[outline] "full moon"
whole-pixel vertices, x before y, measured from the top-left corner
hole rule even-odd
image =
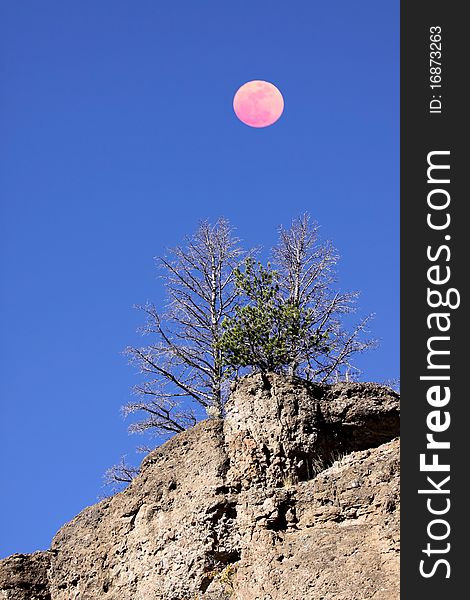
[[[276,86],[271,83],[260,80],[254,80],[246,83],[239,88],[234,97],[233,106],[236,116],[244,123],[249,126],[257,128],[261,128],[269,126],[276,122],[282,114],[284,107],[284,101],[282,95]]]

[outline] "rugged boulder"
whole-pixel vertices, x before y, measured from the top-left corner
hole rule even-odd
[[[143,460],[140,474],[125,491],[86,509],[57,533],[48,552],[14,556],[0,562],[0,599],[11,600],[119,600],[309,600],[366,600],[398,600],[399,484],[399,418],[398,395],[388,388],[374,384],[342,383],[331,386],[309,384],[301,380],[272,375],[265,377],[258,375],[242,379],[233,389],[224,421],[208,420],[166,442]]]

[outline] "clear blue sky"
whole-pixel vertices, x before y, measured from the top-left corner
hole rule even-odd
[[[0,5],[0,51],[1,341],[0,556],[46,548],[59,527],[102,494],[102,473],[125,453],[130,461],[140,461],[133,448],[146,440],[128,435],[120,410],[138,379],[120,352],[126,345],[136,343],[141,317],[131,305],[163,299],[152,259],[195,229],[200,218],[228,217],[248,246],[262,243],[268,249],[275,240],[277,226],[308,210],[321,225],[323,238],[332,240],[341,253],[339,272],[341,289],[361,289],[360,313],[376,312],[371,333],[382,341],[378,350],[362,357],[363,380],[385,380],[398,377],[399,264],[399,4],[397,0],[337,0],[332,2],[263,0],[237,2],[146,0],[82,0],[78,2],[14,0]],[[252,130],[237,120],[232,111],[232,96],[239,86],[252,78],[275,82],[285,97],[285,113],[273,127]]]

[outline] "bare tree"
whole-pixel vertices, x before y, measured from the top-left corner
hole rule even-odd
[[[336,265],[340,257],[330,242],[320,242],[318,232],[319,227],[317,223],[311,222],[308,213],[293,221],[289,229],[280,228],[278,245],[273,249],[273,260],[277,273],[280,291],[286,301],[301,310],[307,309],[311,321],[309,329],[321,343],[312,345],[306,335],[292,354],[289,369],[290,373],[303,375],[308,379],[325,382],[353,378],[358,371],[350,362],[351,356],[370,348],[376,343],[372,340],[363,340],[362,335],[371,316],[361,320],[350,332],[343,328],[343,316],[356,310],[357,291],[343,293],[335,291],[336,275]]]
[[[125,456],[123,456],[118,464],[114,465],[105,471],[104,480],[105,485],[111,486],[116,489],[130,483],[140,472],[138,468],[126,463]]]
[[[202,408],[212,415],[222,415],[224,402],[223,387],[224,369],[219,344],[222,322],[232,311],[237,293],[233,284],[233,274],[244,255],[228,221],[222,218],[212,225],[206,221],[201,223],[194,235],[186,239],[184,245],[173,248],[167,256],[158,258],[157,263],[162,270],[168,298],[166,310],[160,313],[152,303],[141,307],[146,316],[146,323],[141,331],[152,338],[149,345],[142,347],[129,347],[126,352],[131,360],[145,377],[144,382],[136,386],[134,391],[139,398],[124,407],[124,414],[143,412],[146,418],[131,425],[130,432],[142,432],[152,428],[161,433],[179,432],[195,424],[198,417],[197,410]]]

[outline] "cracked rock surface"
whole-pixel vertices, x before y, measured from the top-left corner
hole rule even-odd
[[[207,420],[171,439],[144,458],[140,474],[125,491],[85,509],[57,533],[49,551],[25,555],[16,554],[0,562],[0,600],[345,600],[399,600],[399,397],[387,387],[364,383],[341,383],[333,385],[313,385],[300,380],[274,375],[242,378],[232,391],[225,420]]]

